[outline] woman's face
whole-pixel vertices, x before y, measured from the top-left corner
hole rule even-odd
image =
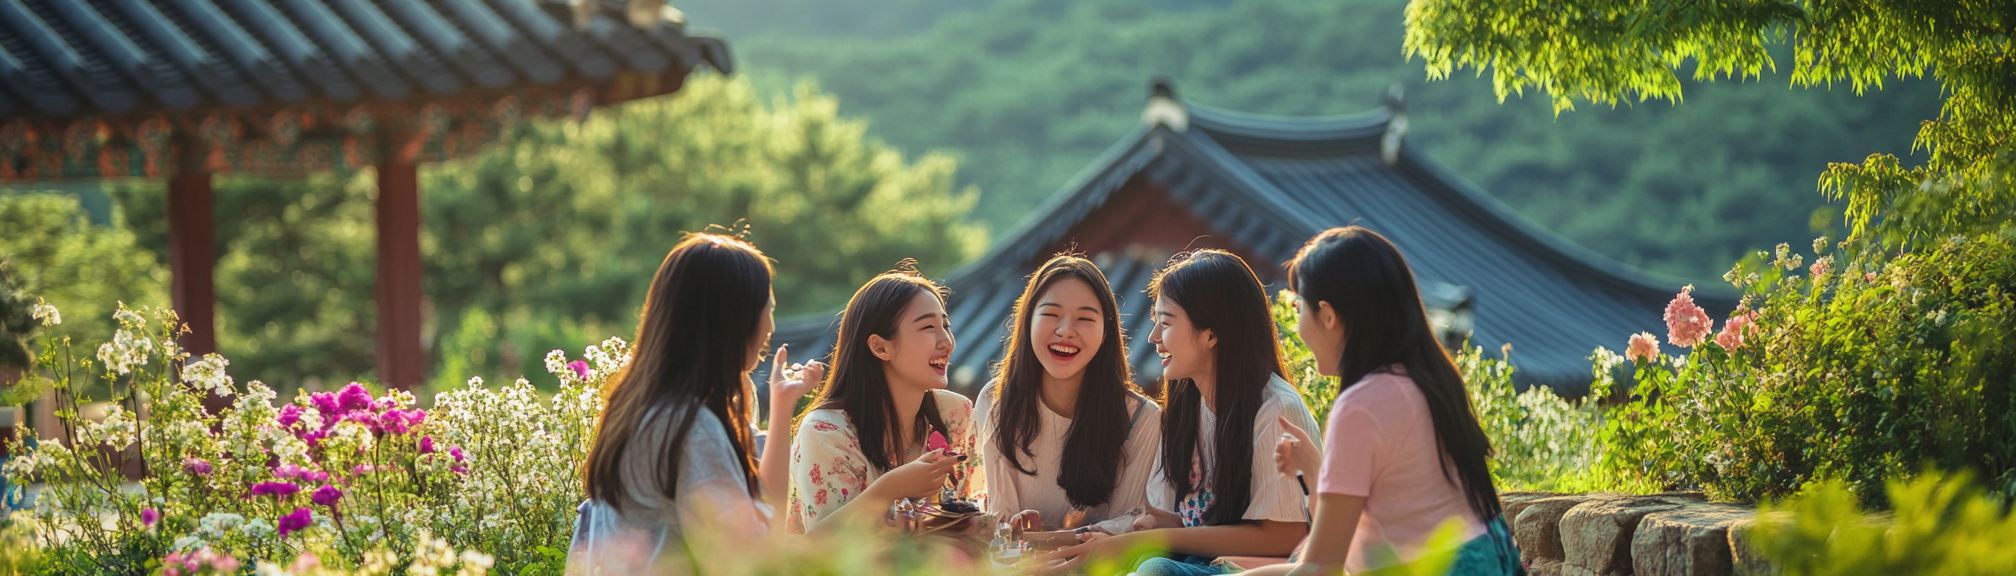
[[[1050,284],[1035,304],[1029,325],[1030,343],[1036,356],[1048,375],[1057,379],[1069,379],[1081,376],[1102,345],[1105,327],[1102,304],[1095,291],[1087,282],[1075,277],[1065,277]]]
[[[774,329],[774,292],[759,315],[759,323],[746,356],[746,364],[742,369],[744,373],[754,371],[761,363],[764,351],[768,348],[769,341]]]
[[[947,386],[947,368],[955,343],[950,329],[949,317],[937,295],[921,290],[898,317],[893,337],[885,339],[878,335],[869,335],[870,350],[882,361],[891,386],[908,386],[925,389],[941,389]]]
[[[1162,361],[1164,380],[1175,380],[1203,377],[1209,379],[1215,375],[1215,335],[1209,330],[1196,329],[1181,306],[1166,298],[1157,298],[1154,309],[1155,322],[1150,339]]]
[[[1298,314],[1296,326],[1297,333],[1315,357],[1318,374],[1326,376],[1337,376],[1344,344],[1344,329],[1333,308],[1326,302],[1314,302],[1298,295],[1294,299]]]

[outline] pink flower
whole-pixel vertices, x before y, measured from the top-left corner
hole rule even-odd
[[[253,486],[249,492],[250,496],[287,496],[297,493],[301,490],[298,485],[286,482],[263,482]]]
[[[1825,275],[1830,271],[1831,266],[1831,257],[1820,257],[1814,262],[1809,269],[1812,277],[1819,278]]]
[[[1730,317],[1725,324],[1723,331],[1715,337],[1715,342],[1726,350],[1732,351],[1745,345],[1747,336],[1758,329],[1755,323],[1756,312],[1745,312]]]
[[[201,476],[207,476],[213,472],[213,468],[211,464],[204,460],[192,457],[189,457],[184,460],[183,467],[185,471]]]
[[[344,497],[344,492],[340,489],[332,485],[324,485],[312,493],[311,500],[315,504],[333,508]]]
[[[589,365],[585,361],[577,360],[566,364],[568,368],[575,372],[579,379],[585,380],[589,377],[590,371]]]
[[[373,400],[368,391],[360,383],[352,382],[343,388],[337,395],[336,400],[340,408],[344,410],[368,410],[372,408]]]
[[[336,394],[328,392],[318,392],[311,395],[311,401],[320,412],[325,415],[333,415],[337,413],[342,409],[337,399]]]
[[[141,520],[144,526],[150,528],[154,526],[159,520],[160,516],[157,510],[149,507],[141,512]]]
[[[1647,332],[1641,332],[1631,336],[1626,352],[1626,356],[1636,363],[1642,364],[1650,362],[1660,354],[1656,336]]]
[[[1668,339],[1673,345],[1692,348],[1704,341],[1712,329],[1713,322],[1702,308],[1695,304],[1691,296],[1691,287],[1683,289],[1669,304],[1665,311],[1664,318],[1669,330]]]
[[[362,475],[373,471],[374,469],[372,465],[368,464],[359,464],[352,469],[352,475]]]
[[[295,531],[308,527],[312,522],[312,512],[307,508],[297,508],[292,512],[279,518],[276,523],[278,535],[283,538]]]
[[[431,437],[423,437],[419,442],[419,454],[423,455],[428,454],[435,453],[436,451],[434,439]]]
[[[292,427],[298,423],[304,410],[301,406],[294,404],[287,404],[280,409],[276,421],[283,427]]]
[[[937,430],[933,430],[929,437],[927,444],[927,450],[939,450],[949,452],[949,444],[941,433]]]
[[[447,451],[456,463],[465,462],[465,457],[464,453],[460,447],[450,447]]]

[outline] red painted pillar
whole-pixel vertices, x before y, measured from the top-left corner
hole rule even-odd
[[[378,314],[378,338],[377,361],[380,378],[387,386],[410,389],[420,386],[423,375],[424,356],[421,344],[422,284],[423,269],[419,242],[420,220],[416,164],[389,162],[377,167],[378,195],[376,202],[376,221],[378,233],[376,295]]]
[[[212,174],[195,173],[172,177],[169,182],[167,206],[169,263],[172,275],[171,291],[172,305],[189,330],[182,338],[181,345],[193,358],[216,351],[214,269],[216,255]]]

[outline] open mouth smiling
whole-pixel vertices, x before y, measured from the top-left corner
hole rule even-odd
[[[1047,350],[1052,358],[1060,362],[1069,362],[1078,356],[1082,350],[1080,347],[1066,343],[1054,343],[1047,346]]]
[[[1166,368],[1171,360],[1171,354],[1165,351],[1157,349],[1157,354],[1160,359],[1161,365]]]
[[[949,355],[934,358],[930,360],[929,364],[938,376],[942,376],[946,375],[949,364]]]

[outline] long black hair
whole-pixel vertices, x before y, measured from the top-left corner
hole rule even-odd
[[[877,276],[869,281],[854,294],[843,312],[829,370],[821,391],[811,404],[816,409],[841,409],[855,428],[863,455],[878,471],[885,472],[899,465],[891,457],[901,453],[901,447],[893,445],[902,435],[901,424],[896,421],[896,408],[881,359],[873,354],[868,345],[869,334],[893,340],[903,311],[920,293],[929,293],[943,301],[945,293],[940,286],[916,273],[913,261],[905,260],[897,269]],[[921,438],[931,429],[949,432],[937,408],[933,394],[927,392],[912,427],[912,438]]]
[[[1061,280],[1076,279],[1088,284],[1098,299],[1104,324],[1102,342],[1087,365],[1078,393],[1074,418],[1067,434],[1060,463],[1072,463],[1059,469],[1056,480],[1074,506],[1089,508],[1109,502],[1126,457],[1123,450],[1132,427],[1127,404],[1129,396],[1138,394],[1138,387],[1132,382],[1115,297],[1105,276],[1093,262],[1073,254],[1058,254],[1033,273],[1015,307],[1014,322],[1007,353],[998,370],[995,389],[994,442],[1009,465],[1022,474],[1034,474],[1022,460],[1035,457],[1028,447],[1040,431],[1041,392],[1044,368],[1036,355],[1030,323],[1042,296]]]
[[[1436,437],[1443,458],[1439,459],[1446,479],[1463,489],[1470,508],[1485,522],[1498,517],[1502,509],[1486,462],[1493,452],[1472,405],[1460,373],[1431,327],[1411,269],[1401,252],[1387,238],[1359,226],[1330,229],[1310,239],[1287,265],[1291,287],[1313,310],[1318,302],[1329,302],[1344,327],[1344,347],[1337,366],[1345,390],[1369,374],[1389,365],[1400,364],[1426,399]]]
[[[759,494],[751,421],[754,388],[747,378],[748,357],[770,297],[772,270],[767,259],[755,247],[735,237],[713,234],[691,234],[671,249],[651,283],[628,366],[612,377],[605,393],[605,411],[582,471],[587,494],[619,510],[637,499],[636,487],[624,485],[621,469],[629,458],[657,458],[656,479],[666,499],[675,499],[686,441],[703,406],[719,419],[746,477],[750,494]],[[677,429],[661,454],[630,454],[646,421],[656,410],[666,410],[655,418],[672,418],[671,410],[679,410]]]
[[[1181,307],[1196,330],[1212,330],[1216,338],[1214,388],[1215,421],[1214,456],[1204,479],[1213,493],[1213,501],[1202,516],[1206,526],[1241,523],[1252,498],[1255,419],[1271,377],[1287,378],[1278,336],[1263,285],[1243,260],[1228,251],[1209,249],[1179,254],[1153,279],[1150,295]],[[1190,378],[1167,382],[1163,417],[1162,460],[1167,478],[1176,486],[1176,502],[1202,486],[1192,486],[1188,475],[1199,443],[1202,393]]]

